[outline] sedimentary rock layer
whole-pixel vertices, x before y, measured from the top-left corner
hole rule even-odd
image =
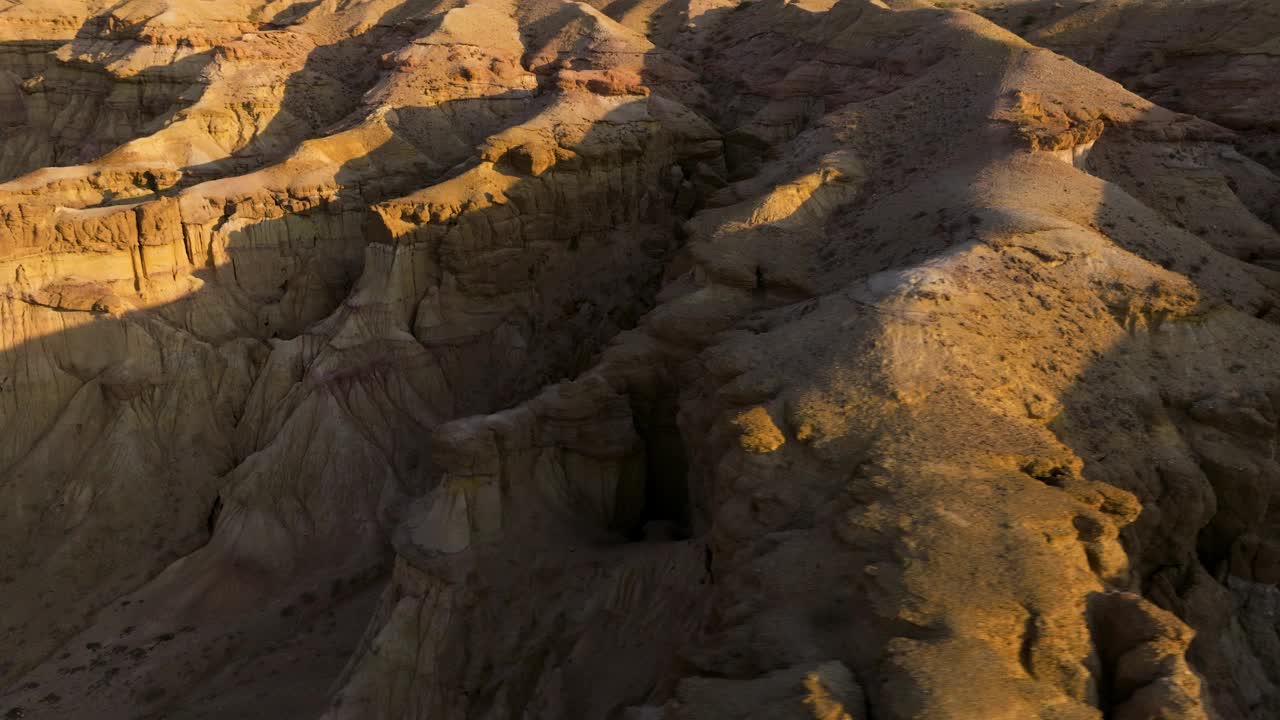
[[[1280,715],[1280,554],[1275,447],[1280,410],[1280,211],[1269,66],[1280,20],[1266,3],[1032,2],[415,0],[17,1],[0,10],[0,662],[0,710],[15,718],[781,718],[1259,718]]]

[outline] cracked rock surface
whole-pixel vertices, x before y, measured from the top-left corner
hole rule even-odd
[[[0,0],[0,711],[4,718],[518,720],[1248,720],[1280,716],[1280,125],[1280,12],[1267,0],[970,0],[589,0]]]

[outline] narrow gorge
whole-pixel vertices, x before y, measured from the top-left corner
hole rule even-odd
[[[72,719],[547,720],[1261,720],[1280,717],[1280,48],[1280,5],[1251,0],[0,0],[0,717]]]

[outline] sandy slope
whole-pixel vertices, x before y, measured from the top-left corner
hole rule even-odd
[[[877,718],[1256,718],[1280,716],[1280,526],[1271,512],[1280,403],[1280,200],[1270,68],[1280,20],[1266,2],[905,2],[406,0],[10,2],[0,8],[0,604],[0,709],[13,718]]]

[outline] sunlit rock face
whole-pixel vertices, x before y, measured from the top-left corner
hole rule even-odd
[[[11,0],[0,11],[0,714],[12,718],[818,720],[1242,720],[1280,716],[1280,493],[1280,233],[1277,127],[1280,14],[1269,2],[804,0],[591,0]]]

